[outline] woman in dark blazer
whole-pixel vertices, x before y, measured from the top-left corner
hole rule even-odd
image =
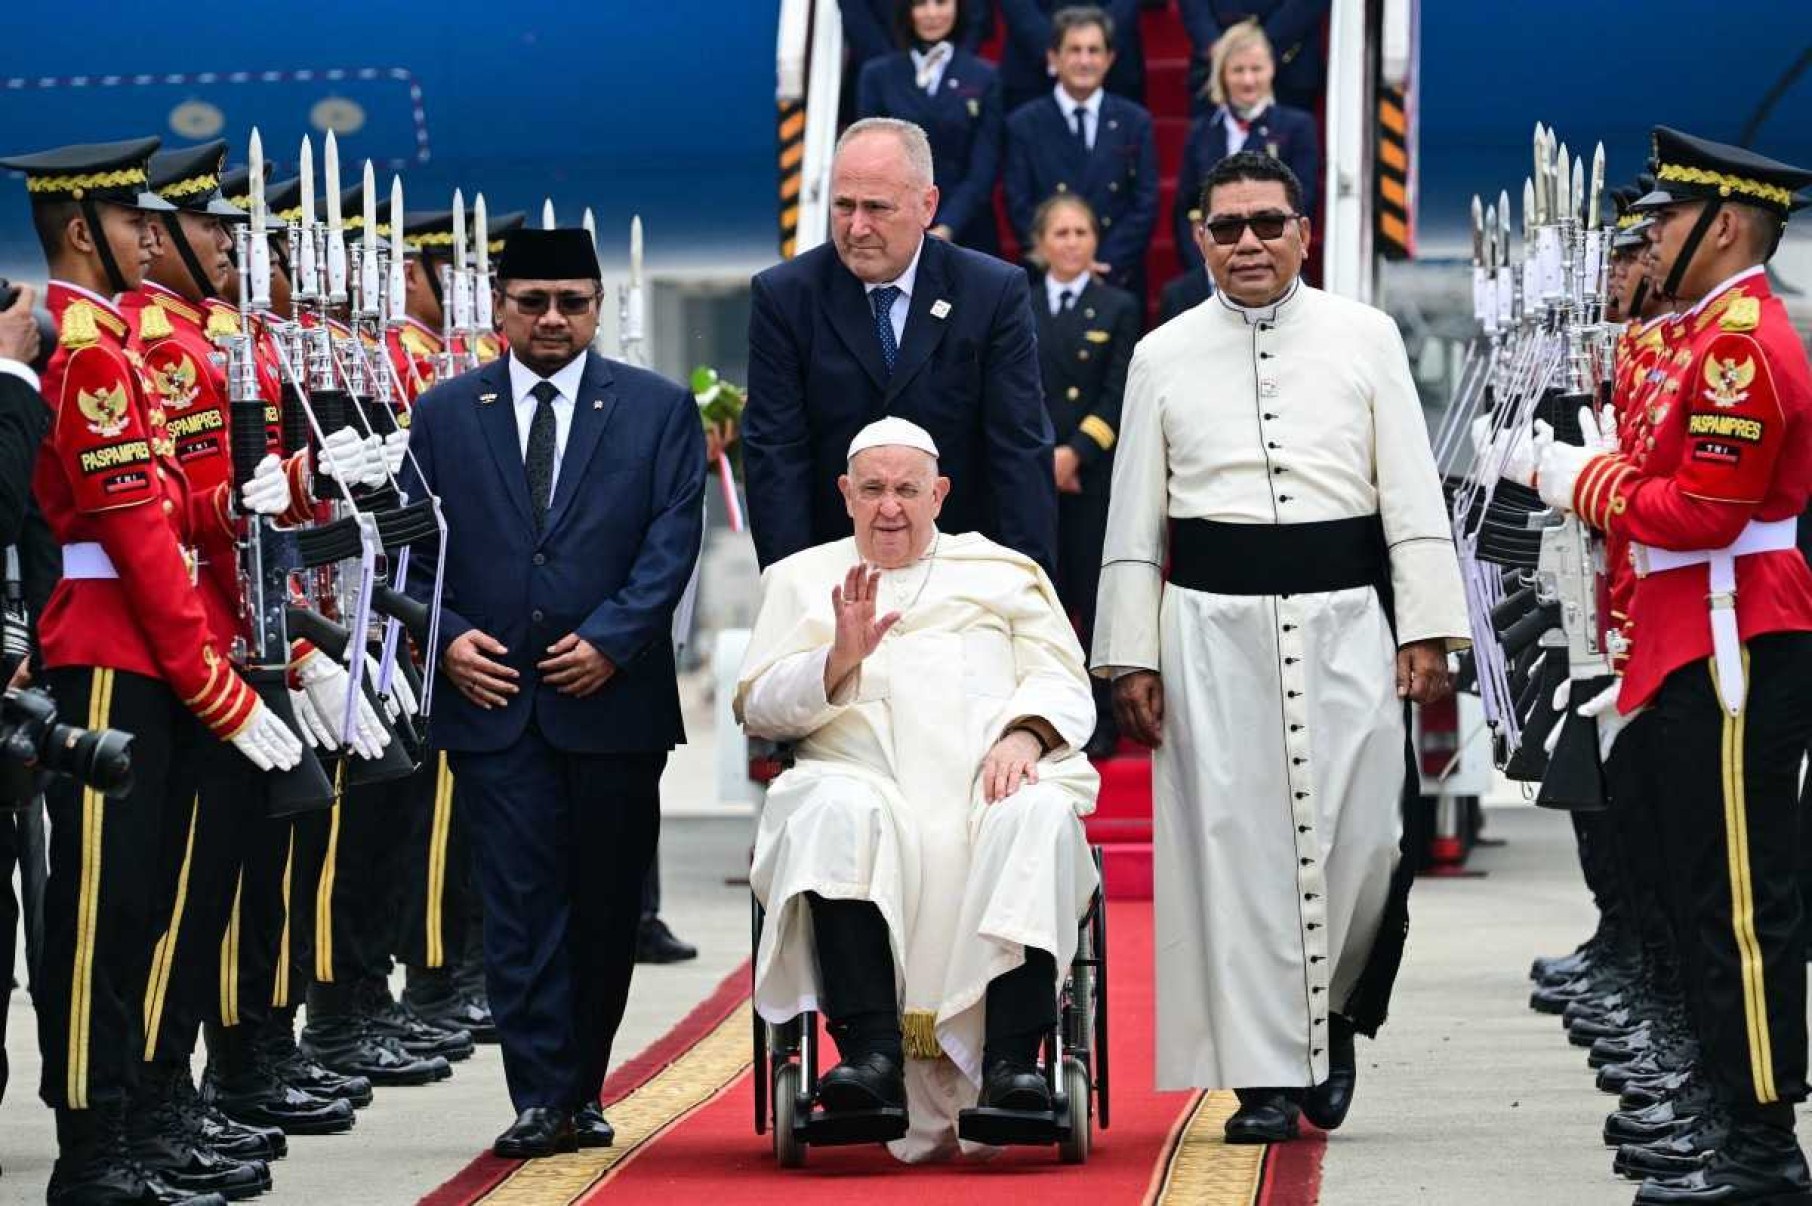
[[[1033,258],[1044,270],[1033,283],[1031,302],[1036,319],[1042,386],[1054,437],[1053,469],[1058,493],[1058,556],[1054,585],[1067,611],[1075,618],[1085,650],[1091,637],[1105,532],[1112,467],[1129,364],[1141,330],[1141,303],[1133,294],[1095,280],[1089,272],[1099,252],[1098,220],[1088,202],[1073,192],[1053,195],[1037,208],[1031,224]],[[1116,740],[1108,682],[1096,678],[1097,729],[1087,751],[1096,757],[1111,752]]]
[[[1191,232],[1198,218],[1201,182],[1219,161],[1238,149],[1262,150],[1287,164],[1303,186],[1302,214],[1314,218],[1322,163],[1318,128],[1312,113],[1276,103],[1272,94],[1276,65],[1270,41],[1256,20],[1247,19],[1229,28],[1214,46],[1208,88],[1214,111],[1192,123],[1178,175],[1173,220],[1179,259],[1185,272],[1202,270],[1204,260]]]
[[[957,46],[957,32],[965,27],[965,0],[896,0],[894,30],[902,50],[865,63],[858,82],[858,117],[884,116],[915,122],[927,132],[933,154],[935,182],[941,193],[932,233],[971,249],[998,256],[999,246],[992,199],[999,172],[1004,134],[1004,116],[996,68]]]

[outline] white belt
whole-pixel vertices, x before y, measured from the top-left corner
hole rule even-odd
[[[79,542],[62,546],[62,575],[65,579],[80,580],[113,580],[119,577],[117,570],[103,546],[97,542]],[[185,546],[182,551],[191,586],[197,583],[197,555]]]
[[[1709,578],[1708,605],[1713,642],[1717,689],[1724,707],[1733,716],[1740,713],[1747,693],[1736,609],[1736,559],[1741,556],[1797,549],[1797,517],[1769,522],[1751,520],[1734,543],[1716,550],[1673,551],[1632,543],[1632,558],[1638,578],[1697,565],[1707,565]]]

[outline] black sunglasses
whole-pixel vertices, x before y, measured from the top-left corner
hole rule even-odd
[[[1262,213],[1248,216],[1227,216],[1203,223],[1203,227],[1215,244],[1223,246],[1233,245],[1239,242],[1248,225],[1260,240],[1268,242],[1281,238],[1288,223],[1302,217],[1293,213]]]
[[[587,314],[601,295],[597,293],[562,292],[554,295],[540,290],[522,293],[504,293],[505,297],[516,305],[519,311],[525,315],[536,316],[546,313],[551,303],[556,306],[562,315],[572,317]]]

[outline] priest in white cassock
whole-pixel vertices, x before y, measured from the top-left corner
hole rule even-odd
[[[1427,703],[1448,691],[1448,652],[1464,646],[1468,619],[1444,502],[1402,340],[1386,314],[1306,286],[1298,276],[1311,233],[1293,173],[1264,153],[1238,152],[1207,176],[1196,235],[1216,283],[1216,294],[1145,337],[1132,357],[1112,487],[1092,660],[1095,674],[1111,676],[1121,731],[1153,746],[1158,1088],[1236,1088],[1242,1105],[1226,1125],[1230,1142],[1275,1142],[1295,1136],[1302,1113],[1326,1129],[1342,1122],[1354,1088],[1353,1033],[1372,1034],[1383,1019],[1407,927],[1408,868],[1400,868],[1400,798],[1407,784],[1406,700]]]
[[[817,1103],[828,1113],[907,1105],[911,1130],[891,1148],[902,1161],[933,1160],[957,1154],[957,1111],[977,1103],[1009,1110],[1050,1110],[1050,1094],[1034,1066],[1040,1042],[1056,1023],[1056,1000],[1097,877],[1079,818],[1093,810],[1099,778],[1081,751],[1093,728],[1094,709],[1080,645],[1047,577],[1032,560],[976,533],[940,533],[934,523],[948,490],[930,434],[906,420],[886,417],[856,434],[840,483],[855,535],[807,549],[769,567],[734,706],[748,733],[794,744],[794,764],[771,785],[756,842],[750,882],[768,913],[756,958],[754,1005],[763,1018],[780,1024],[811,1008],[824,1013],[842,1061],[821,1078]]]

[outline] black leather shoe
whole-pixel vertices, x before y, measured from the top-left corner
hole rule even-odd
[[[1610,1035],[1591,1042],[1587,1058],[1588,1066],[1595,1069],[1612,1064],[1627,1064],[1657,1047],[1657,1040],[1653,1029],[1646,1024],[1624,1035]]]
[[[176,1080],[176,1102],[192,1130],[199,1135],[203,1143],[221,1154],[241,1161],[282,1159],[288,1150],[285,1134],[276,1127],[248,1126],[234,1121],[203,1100],[186,1076]]]
[[[902,1065],[888,1054],[874,1052],[857,1055],[836,1065],[820,1078],[817,1090],[817,1103],[828,1112],[905,1107],[905,1088]]]
[[[1563,1014],[1570,1044],[1588,1047],[1599,1039],[1624,1037],[1641,1026],[1642,1022],[1628,1006],[1620,1006],[1604,1011],[1583,1011],[1569,1019]]]
[[[203,1097],[229,1117],[249,1125],[279,1127],[285,1134],[334,1135],[351,1129],[355,1122],[354,1107],[350,1101],[319,1097],[280,1078],[262,1050],[255,1050],[250,1059],[236,1067],[216,1063],[204,1080]]]
[[[1628,1063],[1605,1065],[1598,1070],[1596,1084],[1601,1091],[1620,1094],[1633,1082],[1663,1078],[1670,1074],[1684,1071],[1696,1057],[1696,1045],[1676,1044],[1653,1048]]]
[[[1704,1167],[1718,1148],[1724,1145],[1728,1136],[1728,1120],[1719,1110],[1711,1109],[1698,1116],[1674,1134],[1646,1145],[1627,1145],[1619,1148],[1612,1166],[1618,1174],[1635,1180],[1680,1177]]]
[[[355,997],[358,1011],[376,1036],[393,1038],[409,1053],[420,1058],[440,1057],[449,1062],[457,1062],[470,1057],[476,1047],[468,1031],[446,1029],[427,1021],[396,1001],[383,981],[369,980],[361,984]]]
[[[1704,1167],[1675,1178],[1645,1180],[1635,1197],[1636,1206],[1674,1206],[1678,1204],[1768,1204],[1772,1206],[1812,1206],[1812,1178],[1791,1131],[1785,1131],[1787,1144],[1758,1146],[1745,1140],[1733,1139],[1727,1149],[1715,1153]]]
[[[698,952],[696,947],[677,938],[663,920],[657,917],[644,920],[639,927],[637,943],[636,962],[646,964],[666,964],[690,960],[697,957]]]
[[[1620,1091],[1619,1106],[1621,1110],[1638,1110],[1678,1096],[1687,1091],[1696,1079],[1691,1068],[1677,1072],[1631,1081]]]
[[[1301,1113],[1319,1128],[1330,1131],[1338,1128],[1343,1122],[1350,1108],[1356,1085],[1355,1033],[1351,1023],[1341,1015],[1332,1014],[1329,1021],[1329,1075],[1327,1080],[1307,1090],[1301,1100]]]
[[[1597,951],[1600,941],[1596,934],[1567,955],[1538,957],[1532,961],[1529,976],[1532,981],[1563,980],[1579,974]]]
[[[578,1146],[571,1114],[565,1110],[548,1107],[532,1107],[522,1111],[513,1124],[494,1141],[492,1150],[497,1157],[509,1159],[532,1159],[548,1157],[558,1153],[576,1151]]]
[[[1638,1110],[1620,1110],[1607,1117],[1603,1133],[1605,1144],[1613,1147],[1647,1144],[1672,1136],[1707,1108],[1709,1095],[1695,1087],[1674,1098],[1666,1099]]]
[[[407,1009],[429,1024],[445,1030],[463,1030],[470,1035],[474,1043],[493,1044],[499,1041],[496,1024],[487,1003],[463,991],[451,975],[436,975],[416,978],[412,969],[411,981],[404,991],[402,1003]]]
[[[327,1068],[301,1052],[294,1039],[293,1022],[288,1018],[275,1019],[260,1031],[258,1040],[260,1051],[280,1080],[318,1098],[345,1100],[357,1110],[369,1105],[373,1099],[371,1082],[363,1076],[344,1076]]]
[[[1295,1139],[1299,1133],[1299,1106],[1282,1090],[1239,1090],[1240,1107],[1224,1124],[1226,1142],[1230,1144],[1269,1144]]]
[[[110,1102],[85,1110],[59,1109],[56,1113],[58,1153],[46,1191],[47,1206],[225,1206],[226,1199],[218,1193],[197,1193],[171,1186],[138,1162],[130,1153],[126,1124],[127,1106],[122,1102]]]
[[[452,1075],[450,1065],[441,1057],[422,1058],[412,1054],[392,1038],[375,1035],[362,1019],[354,1017],[329,1017],[318,1021],[312,1018],[300,1037],[299,1048],[305,1055],[342,1076],[360,1076],[377,1086],[408,1086],[429,1084]]]
[[[224,1156],[207,1145],[189,1112],[184,1109],[176,1082],[189,1080],[188,1066],[161,1061],[145,1064],[125,1118],[128,1156],[173,1189],[192,1194],[217,1193],[230,1200],[262,1194],[272,1184],[267,1166],[262,1160],[242,1161]]]
[[[613,1143],[615,1135],[614,1128],[606,1118],[602,1106],[595,1102],[582,1106],[573,1113],[572,1125],[580,1148],[610,1147]]]
[[[1034,1065],[1001,1058],[986,1069],[978,1101],[979,1107],[1024,1112],[1049,1113],[1053,1108],[1051,1093],[1045,1077]]]

